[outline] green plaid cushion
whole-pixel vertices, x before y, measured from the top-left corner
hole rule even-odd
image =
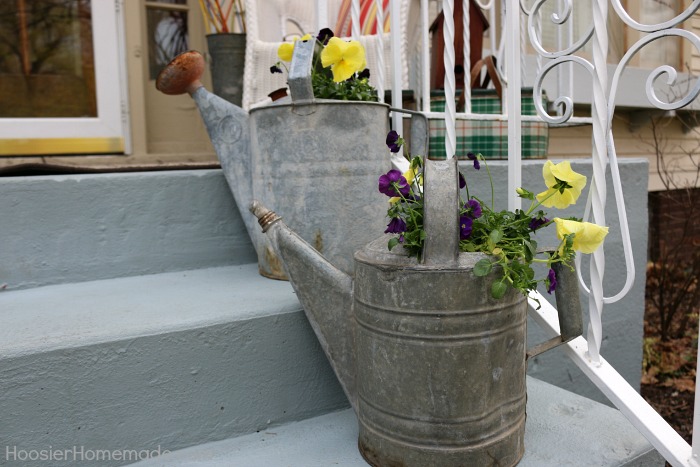
[[[457,120],[456,124],[457,144],[457,157],[464,160],[468,152],[481,153],[484,157],[493,159],[506,158],[508,154],[507,133],[507,122],[503,121],[479,120]],[[548,149],[548,125],[543,122],[522,122],[522,158],[545,157]],[[472,112],[479,114],[501,114],[501,103],[494,90],[474,89],[472,93]],[[429,144],[428,155],[432,158],[445,158],[445,121],[441,119],[430,119],[429,126]],[[522,92],[521,105],[523,115],[535,115],[536,111],[531,88],[524,88]],[[445,108],[444,92],[434,90],[431,94],[431,111],[438,112],[444,112]],[[542,100],[546,108],[546,95]]]

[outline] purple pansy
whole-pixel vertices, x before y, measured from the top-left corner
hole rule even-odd
[[[555,291],[557,285],[556,274],[554,270],[555,269],[550,268],[549,271],[547,279],[547,291],[550,295],[553,291]]]
[[[275,73],[283,73],[282,69],[278,66],[276,65],[274,65],[270,67],[270,72],[274,74]]]
[[[475,199],[471,199],[465,204],[465,208],[469,209],[469,214],[471,218],[476,219],[482,216],[482,208],[479,202]]]
[[[396,131],[392,130],[387,134],[386,140],[386,144],[389,148],[392,153],[396,153],[400,151],[399,135]]]
[[[466,187],[466,181],[462,173],[460,172],[458,172],[459,176],[459,188],[462,189]]]
[[[460,240],[464,240],[469,238],[471,236],[473,223],[473,219],[467,215],[461,215],[460,218]]]
[[[387,227],[384,233],[401,233],[405,232],[407,227],[405,221],[400,218],[392,218]]]
[[[317,36],[317,40],[322,44],[326,46],[330,38],[334,37],[334,35],[333,31],[329,28],[324,28],[319,31],[319,32]]]
[[[535,218],[530,221],[529,225],[529,229],[533,231],[535,231],[542,227],[542,226],[547,223],[551,221],[545,217],[543,218]]]
[[[369,79],[370,77],[370,70],[367,68],[366,68],[358,74],[358,79]]]
[[[478,158],[474,153],[470,152],[467,155],[468,159],[472,161],[473,161],[473,165],[476,170],[480,170],[480,164]]]
[[[378,183],[379,192],[384,194],[390,197],[409,196],[410,188],[406,180],[399,170],[393,169],[385,174],[380,176]]]

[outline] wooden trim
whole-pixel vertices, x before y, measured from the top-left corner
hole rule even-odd
[[[112,137],[110,138],[56,138],[34,139],[0,139],[0,157],[5,156],[40,155],[57,154],[119,154],[124,152],[124,142],[123,138]]]

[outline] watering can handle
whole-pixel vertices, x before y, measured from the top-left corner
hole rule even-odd
[[[457,157],[446,160],[432,160],[424,158],[424,228],[426,237],[421,257],[421,263],[428,265],[454,265],[458,262],[459,252],[459,203],[458,170]]]
[[[294,48],[288,79],[288,83],[292,100],[294,102],[304,102],[314,100],[314,95],[312,85],[311,71],[313,64],[313,54],[316,42],[314,38],[313,40],[297,41]]]
[[[557,284],[555,291],[555,295],[560,327],[560,335],[534,346],[527,351],[527,359],[532,358],[546,351],[568,342],[581,335],[583,330],[582,317],[577,274],[574,266],[570,267],[561,263],[553,263],[552,266],[556,276]]]

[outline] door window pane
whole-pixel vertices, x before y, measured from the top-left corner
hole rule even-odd
[[[147,12],[149,58],[149,71],[150,79],[156,79],[160,71],[177,55],[188,50],[188,14],[185,0],[160,1],[162,7],[149,1]]]
[[[5,0],[0,3],[0,118],[34,118],[97,117],[97,110],[93,50],[91,0]]]

